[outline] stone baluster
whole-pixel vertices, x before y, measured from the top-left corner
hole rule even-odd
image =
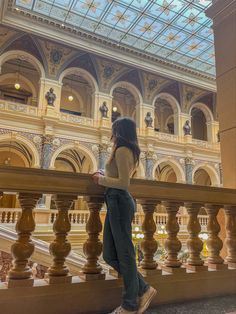
[[[9,272],[8,277],[8,287],[25,286],[32,286],[33,284],[32,271],[28,264],[28,262],[34,251],[34,245],[31,239],[31,234],[35,228],[35,223],[33,215],[33,210],[42,194],[19,193],[19,202],[22,209],[21,215],[20,215],[16,225],[16,230],[18,237],[15,243],[11,246],[11,251],[13,258],[13,266]]]
[[[206,263],[207,266],[208,264],[208,268],[218,270],[224,268],[225,268],[223,263],[224,261],[220,255],[220,252],[223,246],[223,242],[222,241],[219,237],[218,235],[220,231],[220,226],[217,220],[217,215],[219,211],[220,207],[220,205],[212,204],[205,204],[205,209],[207,213],[209,218],[207,226],[208,236],[208,238],[206,242],[208,250],[208,257]]]
[[[142,224],[142,231],[144,234],[144,238],[142,242],[141,243],[141,249],[143,253],[144,257],[141,263],[141,266],[143,274],[146,275],[151,271],[155,269],[157,273],[156,267],[157,269],[157,263],[154,259],[154,255],[157,250],[158,246],[157,242],[154,238],[154,234],[156,230],[156,225],[154,219],[154,212],[158,201],[154,200],[138,199],[138,203],[141,204],[144,214],[144,220]]]
[[[50,244],[49,249],[50,253],[53,257],[53,262],[52,266],[48,269],[47,278],[49,281],[49,283],[58,283],[71,282],[71,278],[68,267],[65,264],[66,257],[67,257],[71,250],[71,245],[67,239],[67,235],[71,228],[71,225],[68,212],[71,208],[75,199],[77,199],[77,195],[62,195],[61,194],[53,196],[58,213],[55,220],[53,224],[53,229],[55,236],[54,241]]]
[[[88,234],[88,238],[84,244],[83,251],[87,259],[87,261],[83,267],[80,275],[83,279],[87,280],[104,279],[105,275],[101,266],[98,262],[98,259],[102,252],[102,243],[99,238],[99,235],[102,230],[102,225],[99,213],[103,205],[104,201],[104,197],[87,197],[86,199],[90,214],[89,218],[86,224],[86,231]]]
[[[189,258],[187,260],[186,268],[192,271],[208,270],[206,266],[203,266],[204,262],[201,258],[200,255],[203,248],[203,243],[198,236],[201,230],[201,226],[199,221],[198,218],[198,214],[202,204],[196,203],[187,202],[184,204],[187,210],[187,212],[189,216],[188,221],[187,228],[189,235],[189,237],[187,241],[187,245],[189,254]]]
[[[225,243],[227,247],[227,256],[225,260],[228,265],[229,268],[236,268],[236,206],[231,206],[227,205],[225,206],[224,206],[226,217],[226,238]]]
[[[181,263],[178,259],[178,254],[181,249],[181,245],[182,246],[180,241],[177,237],[177,235],[179,231],[179,225],[177,221],[177,217],[176,216],[180,206],[182,206],[182,203],[178,202],[170,201],[163,201],[161,204],[165,206],[167,213],[167,222],[166,224],[167,238],[165,242],[165,247],[167,254],[167,256],[162,267],[162,269],[166,271],[171,273],[182,270],[185,271],[183,270],[185,269],[181,268],[180,269]]]

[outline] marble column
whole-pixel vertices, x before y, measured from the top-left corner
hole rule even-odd
[[[193,168],[193,162],[192,158],[188,157],[186,157],[185,160],[185,169],[186,183],[189,184],[193,184],[192,176]]]
[[[103,169],[105,169],[105,165],[107,160],[108,153],[107,150],[108,146],[103,144],[100,144],[99,147],[99,169],[105,170]]]
[[[53,142],[53,136],[48,134],[43,136],[42,150],[41,159],[41,168],[43,169],[47,169],[49,168],[51,159]],[[42,208],[46,208],[46,195],[43,195],[42,198],[40,198],[38,202],[37,207]]]
[[[53,139],[54,139],[52,135],[46,134],[43,138],[42,152],[41,163],[41,168],[44,169],[48,169],[50,165],[51,157],[52,153]]]
[[[154,161],[155,163],[154,157],[154,153],[149,151],[147,151],[146,154],[146,169],[145,173],[146,179],[153,180],[153,175]]]

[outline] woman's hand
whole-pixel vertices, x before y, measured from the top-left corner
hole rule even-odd
[[[99,180],[99,178],[103,176],[103,175],[100,174],[100,172],[95,172],[92,176],[93,182],[96,184],[98,184]]]

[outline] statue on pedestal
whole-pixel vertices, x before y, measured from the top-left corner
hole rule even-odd
[[[54,106],[54,103],[56,99],[56,96],[54,92],[53,88],[50,88],[48,92],[46,93],[45,97],[47,101],[47,104],[50,106]]]
[[[105,101],[104,101],[102,105],[101,105],[99,109],[101,113],[103,119],[104,118],[108,118],[108,108]]]
[[[147,113],[144,120],[146,124],[146,127],[152,127],[153,119],[151,116],[151,112],[147,112]]]
[[[191,135],[191,129],[190,122],[191,121],[187,120],[184,125],[183,127],[184,133],[184,135]]]

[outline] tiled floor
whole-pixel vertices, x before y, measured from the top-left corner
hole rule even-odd
[[[148,310],[145,314],[236,314],[236,295],[230,295],[232,296],[218,297],[204,300],[200,300],[192,302],[188,302],[176,304],[172,304],[159,306],[157,308]]]

